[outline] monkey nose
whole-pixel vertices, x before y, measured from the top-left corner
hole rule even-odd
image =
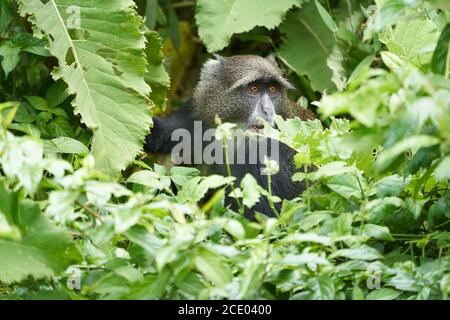
[[[268,95],[264,95],[262,98],[261,103],[261,110],[263,114],[266,121],[271,122],[273,119],[275,113],[274,106],[269,96]]]

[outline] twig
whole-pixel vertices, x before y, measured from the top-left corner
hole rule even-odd
[[[101,217],[91,208],[77,200],[76,199],[75,203],[80,206],[86,211],[90,214],[97,219],[102,222],[103,221]]]

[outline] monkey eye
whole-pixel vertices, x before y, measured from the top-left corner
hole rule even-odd
[[[260,90],[259,86],[255,85],[252,85],[248,88],[248,92],[251,94],[256,94],[260,92]]]
[[[278,87],[276,85],[272,84],[270,85],[269,85],[268,89],[269,93],[274,94],[278,92]]]

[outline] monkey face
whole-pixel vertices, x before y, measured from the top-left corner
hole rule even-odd
[[[278,83],[272,80],[266,81],[260,80],[262,81],[255,81],[241,88],[241,92],[242,98],[246,103],[247,112],[248,116],[245,120],[247,128],[257,131],[261,130],[263,126],[259,119],[263,119],[272,125],[274,122],[274,117],[282,101],[284,88]]]
[[[246,55],[242,56],[222,57],[216,55],[216,60],[211,59],[206,62],[202,69],[200,80],[194,92],[194,105],[195,111],[201,120],[213,125],[216,115],[224,122],[233,122],[246,129],[260,130],[262,126],[258,119],[260,118],[272,124],[275,114],[281,114],[289,108],[290,102],[287,97],[286,91],[294,87],[283,77],[281,72],[275,64],[269,60],[258,56]]]

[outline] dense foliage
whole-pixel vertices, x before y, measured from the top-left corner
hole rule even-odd
[[[450,288],[450,7],[447,1],[392,0],[358,1],[285,0],[281,1],[237,0],[157,1],[107,0],[0,0],[0,297],[8,299],[52,298],[93,299],[217,299],[448,299]],[[262,194],[283,205],[276,219],[258,215],[255,223],[223,206],[223,198],[234,177],[204,176],[194,167],[165,167],[139,153],[146,134],[150,131],[152,111],[163,110],[170,72],[173,87],[180,88],[180,71],[188,67],[178,61],[194,56],[195,49],[185,42],[197,43],[189,31],[196,26],[189,17],[194,5],[198,35],[209,52],[273,54],[300,89],[300,103],[315,109],[323,121],[277,120],[277,129],[266,126],[263,134],[279,139],[296,150],[295,166],[306,169],[295,174],[293,180],[305,180],[309,190],[290,201],[273,196],[248,174],[233,194],[242,206],[252,208]],[[224,122],[217,130],[223,136],[229,135],[234,125]],[[267,171],[273,175],[278,169],[276,163],[267,162]],[[242,44],[242,52],[235,51],[236,43]],[[170,58],[165,67],[163,52]]]

